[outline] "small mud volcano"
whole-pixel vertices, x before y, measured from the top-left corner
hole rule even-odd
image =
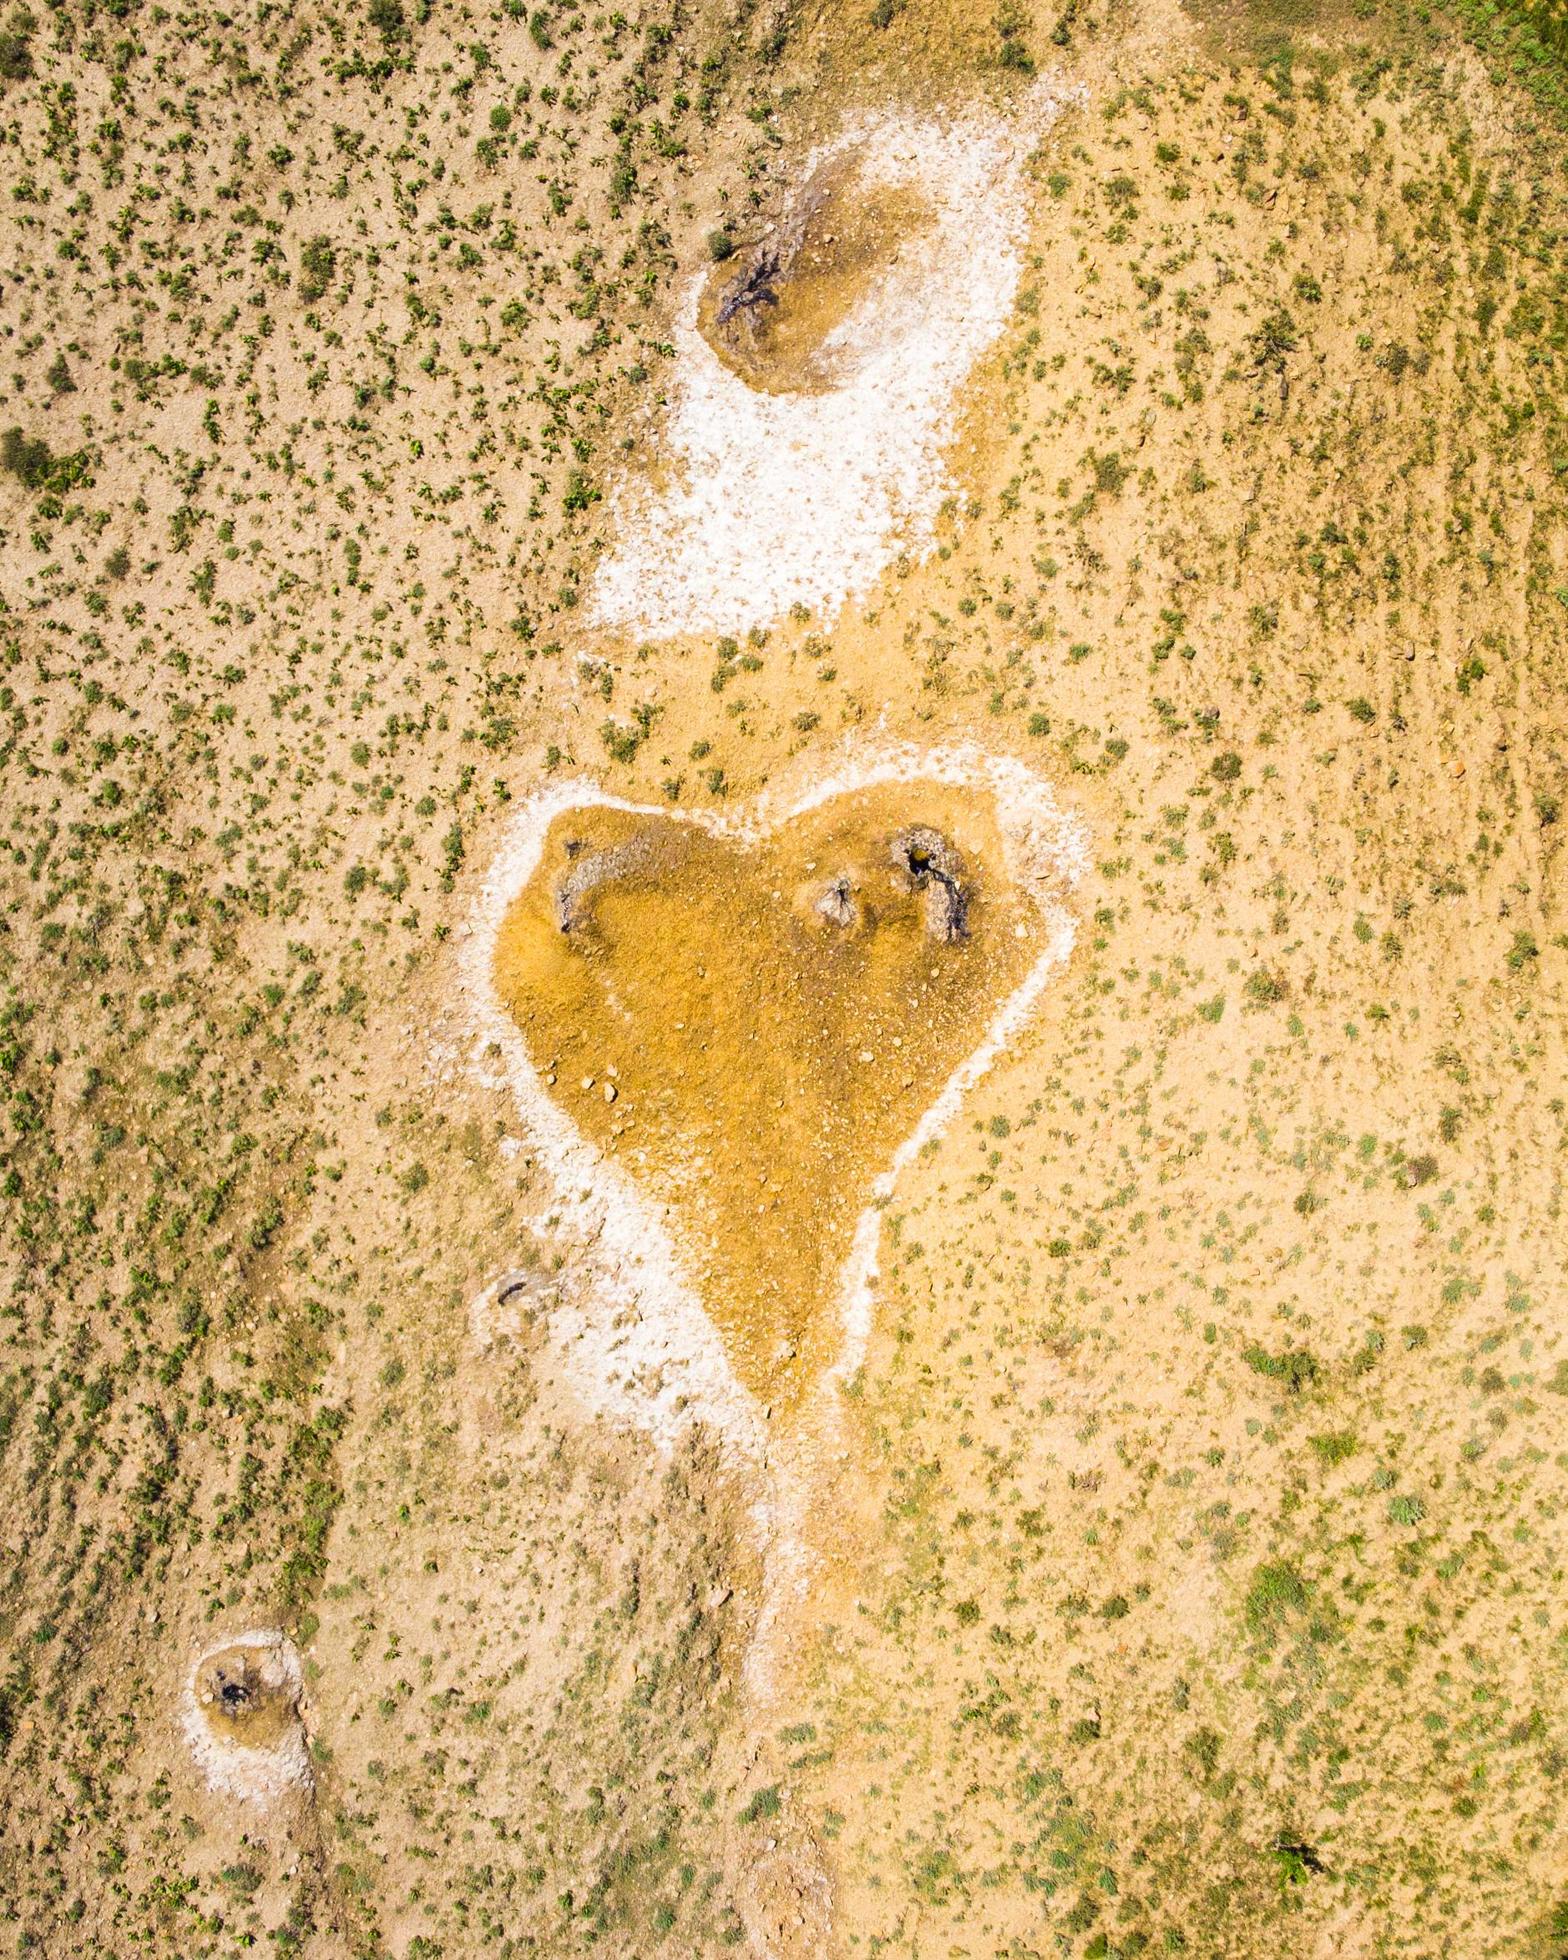
[[[539,1316],[548,1312],[559,1291],[551,1276],[536,1268],[522,1268],[505,1272],[487,1286],[469,1305],[470,1337],[479,1353],[488,1353],[500,1344],[523,1345],[532,1333]]]
[[[270,1801],[291,1787],[309,1785],[310,1769],[300,1710],[302,1679],[299,1658],[291,1643],[279,1632],[264,1631],[244,1635],[203,1655],[197,1662],[184,1696],[183,1722],[192,1750],[211,1788],[252,1801]]]
[[[495,947],[495,981],[542,1081],[587,1139],[634,1176],[664,1213],[739,1376],[764,1402],[787,1406],[838,1350],[837,1283],[871,1186],[1040,953],[1043,928],[1036,906],[1011,888],[992,794],[940,784],[894,783],[836,797],[756,839],[735,839],[673,817],[592,805],[554,819],[534,873],[507,913]]]
[[[897,327],[897,315],[906,308],[891,289],[895,270],[933,226],[932,208],[912,185],[867,182],[856,152],[831,158],[816,170],[775,227],[735,261],[727,261],[710,274],[698,307],[698,329],[721,361],[756,390],[779,394],[820,394],[841,386],[869,351]]]

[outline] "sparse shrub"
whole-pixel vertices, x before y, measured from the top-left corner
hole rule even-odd
[[[0,80],[26,80],[32,73],[33,66],[29,41],[24,33],[12,30],[0,33]]]
[[[61,494],[90,482],[89,460],[85,450],[57,456],[42,437],[27,437],[20,428],[12,426],[0,438],[0,467],[19,478],[28,489]]]
[[[1389,376],[1396,383],[1402,380],[1407,372],[1413,370],[1419,375],[1425,373],[1429,365],[1429,357],[1422,353],[1413,354],[1403,343],[1394,341],[1375,358],[1375,365]]]
[[[336,255],[331,240],[323,235],[317,235],[309,240],[301,250],[299,292],[300,298],[308,304],[322,297],[332,282],[336,269]]]
[[[1319,1854],[1312,1845],[1293,1835],[1281,1833],[1275,1840],[1271,1848],[1282,1887],[1287,1889],[1304,1884],[1313,1876],[1322,1873],[1325,1869]]]
[[[602,493],[581,470],[574,470],[570,473],[563,497],[563,509],[572,513],[585,511],[601,499]]]
[[[1319,1374],[1319,1363],[1308,1350],[1287,1349],[1278,1354],[1272,1354],[1256,1343],[1244,1350],[1243,1357],[1255,1372],[1268,1378],[1284,1382],[1290,1392],[1297,1393],[1314,1382]]]
[[[1223,1738],[1209,1726],[1201,1726],[1185,1741],[1184,1748],[1196,1761],[1206,1781],[1212,1779],[1218,1767]]]
[[[1090,460],[1095,491],[1114,496],[1118,495],[1132,472],[1122,460],[1119,453],[1114,451],[1101,454],[1091,452]]]
[[[1286,359],[1298,347],[1298,335],[1294,319],[1286,309],[1277,309],[1270,313],[1247,340],[1255,370],[1279,373],[1283,371]]]
[[[1244,990],[1249,1007],[1260,1008],[1283,1001],[1287,996],[1288,990],[1285,982],[1281,976],[1267,968],[1259,968],[1249,975]]]
[[[1265,1634],[1275,1631],[1287,1617],[1305,1611],[1309,1602],[1308,1588],[1295,1566],[1285,1561],[1263,1563],[1256,1570],[1245,1603],[1245,1617],[1253,1634]]]
[[[996,27],[1000,40],[998,63],[1001,68],[1026,76],[1035,74],[1035,63],[1024,43],[1023,36],[1029,22],[1016,0],[1004,0],[996,18]]]

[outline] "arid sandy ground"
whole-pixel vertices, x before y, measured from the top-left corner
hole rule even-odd
[[[1523,71],[1442,17],[935,8],[491,10],[413,0],[227,14],[68,2],[3,30],[2,475],[6,1319],[0,1361],[0,1896],[19,1951],[50,1954],[975,1956],[1559,1956],[1568,1946],[1563,1804],[1568,1473],[1561,806],[1568,787],[1567,150]],[[883,1211],[881,1283],[865,1363],[835,1392],[832,1452],[811,1463],[804,1560],[759,1685],[747,1663],[768,1591],[757,1472],[699,1421],[668,1450],[585,1395],[539,1304],[585,1262],[461,984],[479,889],[524,798],[574,773],[638,803],[734,810],[872,741],[969,742],[1028,763],[1090,831],[1071,965]],[[691,281],[780,210],[808,150],[868,106],[1015,114],[1031,67],[1083,92],[1031,157],[1023,274],[1006,330],[965,385],[936,550],[906,557],[839,618],[641,643],[583,626],[616,484],[659,469],[677,310]],[[189,1744],[193,1670],[270,1628],[299,1650],[261,1712],[310,1764],[265,1802],[210,1784]],[[512,1268],[533,1276],[512,1308],[469,1306]]]

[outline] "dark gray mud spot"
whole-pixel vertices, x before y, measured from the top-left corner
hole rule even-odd
[[[844,871],[830,881],[816,899],[814,908],[818,916],[833,927],[846,930],[858,925],[861,917],[860,909],[855,897],[852,876]]]
[[[907,882],[908,888],[924,894],[927,930],[933,938],[953,944],[967,937],[969,898],[961,856],[939,832],[926,826],[914,826],[893,836],[889,854],[897,875]]]

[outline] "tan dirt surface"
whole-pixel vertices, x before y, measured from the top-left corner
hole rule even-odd
[[[73,0],[0,18],[0,717],[0,1513],[0,1914],[24,1954],[654,1959],[1559,1958],[1568,1945],[1564,1570],[1568,1559],[1563,812],[1568,790],[1568,157],[1547,55],[1499,21],[1398,7],[821,5],[166,7]],[[1062,109],[1028,157],[1012,310],[942,426],[943,509],[842,614],[625,636],[584,624],[622,485],[674,482],[675,321],[802,207],[814,151],[869,114],[1016,128],[1042,82]],[[709,1260],[700,1278],[743,1391],[781,1407],[747,1445],[650,1378],[598,1395],[589,1325],[603,1277],[467,987],[482,892],[528,799],[577,777],[651,815],[562,815],[495,968],[529,1049],[597,1148],[629,1158]],[[1019,971],[992,807],[966,792],[857,798],[757,840],[708,829],[890,742],[1022,761],[1088,832],[1071,957],[881,1205],[864,1354],[833,1377],[817,1329],[867,1182]],[[185,1721],[203,1662],[260,1630],[293,1643],[302,1683],[262,1711],[306,1768],[258,1796],[213,1781]],[[861,208],[846,176],[771,347],[742,353],[833,394],[823,352],[914,212]],[[969,939],[942,941],[883,853],[917,819],[957,846],[974,900]],[[585,890],[582,939],[558,928],[567,839],[634,856]],[[849,927],[815,909],[844,867]]]

